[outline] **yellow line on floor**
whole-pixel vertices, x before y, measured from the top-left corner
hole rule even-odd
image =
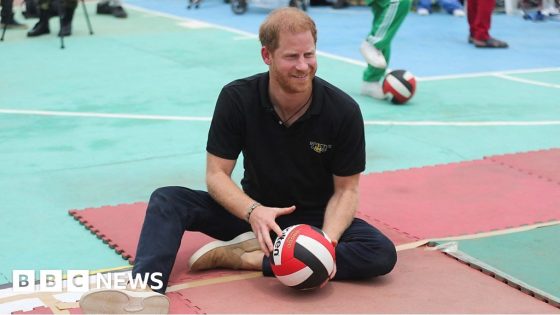
[[[457,236],[449,237],[426,239],[400,245],[396,246],[397,251],[412,249],[425,245],[430,242],[455,241],[475,239],[502,235],[521,232],[532,230],[538,228],[556,225],[560,224],[559,220],[553,221],[528,225],[512,228],[493,231],[480,233]]]

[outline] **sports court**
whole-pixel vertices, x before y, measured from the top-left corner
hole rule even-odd
[[[467,45],[467,19],[440,14],[423,17],[410,12],[393,43],[390,68],[410,70],[418,79],[417,93],[408,105],[397,106],[360,95],[361,74],[365,66],[357,49],[371,25],[371,14],[367,7],[353,6],[339,11],[326,7],[311,7],[308,12],[318,25],[318,75],[344,90],[359,103],[365,122],[368,162],[360,183],[361,195],[359,215],[386,233],[397,245],[399,260],[394,271],[385,277],[363,282],[332,282],[319,291],[303,293],[286,288],[273,278],[264,278],[259,273],[222,270],[192,274],[185,265],[191,253],[209,240],[205,235],[186,233],[168,292],[175,313],[560,313],[560,61],[559,21],[537,23],[523,20],[519,15],[494,14],[491,34],[511,44],[506,50],[483,50]],[[0,95],[0,313],[79,313],[76,295],[44,293],[13,294],[12,270],[84,269],[92,271],[119,272],[130,270],[147,200],[154,188],[175,185],[204,189],[205,140],[220,87],[235,79],[266,71],[259,52],[258,27],[270,10],[250,7],[244,15],[234,15],[222,0],[205,0],[198,10],[187,10],[184,0],[126,0],[129,17],[124,20],[95,15],[95,2],[86,2],[95,34],[89,35],[81,6],[77,9],[71,37],[65,39],[65,49],[60,49],[57,20],[51,19],[51,34],[28,40],[24,31],[8,30],[0,47],[1,64]],[[234,178],[242,178],[238,168]],[[35,20],[23,21],[30,27]]]

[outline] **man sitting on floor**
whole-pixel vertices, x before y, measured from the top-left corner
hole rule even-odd
[[[219,268],[261,270],[265,276],[273,276],[267,255],[273,250],[271,234],[281,235],[282,229],[295,224],[309,224],[323,229],[335,245],[337,273],[331,275],[333,280],[362,279],[388,274],[393,268],[397,258],[394,244],[378,230],[363,220],[354,217],[358,204],[358,187],[360,174],[365,168],[365,141],[363,120],[358,104],[344,92],[315,75],[317,69],[316,50],[317,31],[313,20],[302,11],[294,8],[282,8],[272,12],[260,27],[261,56],[270,71],[228,83],[219,95],[208,135],[206,177],[208,192],[181,187],[166,187],[157,189],[150,199],[138,246],[133,275],[161,273],[163,285],[154,292],[140,292],[133,290],[99,290],[86,293],[79,303],[86,313],[166,312],[169,301],[164,295],[184,231],[199,231],[219,240],[208,244],[192,255],[190,262],[191,271]],[[230,177],[241,152],[244,158],[244,177],[239,188]]]

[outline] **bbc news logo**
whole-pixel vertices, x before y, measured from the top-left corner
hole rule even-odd
[[[31,293],[37,290],[40,292],[86,292],[93,289],[99,289],[103,288],[112,289],[125,289],[128,287],[134,289],[145,289],[149,287],[153,290],[158,290],[163,288],[162,273],[151,273],[137,274],[133,276],[130,272],[124,273],[97,273],[91,276],[94,280],[90,279],[90,270],[67,270],[66,275],[66,279],[63,279],[63,270],[39,270],[38,289],[36,283],[36,270],[13,270],[12,274],[13,292]]]

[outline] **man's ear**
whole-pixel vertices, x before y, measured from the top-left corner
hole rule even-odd
[[[270,65],[271,63],[271,59],[272,55],[270,51],[266,48],[268,47],[263,46],[261,49],[261,55],[263,60],[265,64]]]

